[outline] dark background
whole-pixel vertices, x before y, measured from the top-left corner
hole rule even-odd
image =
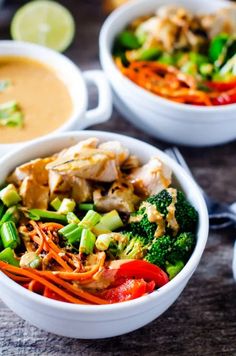
[[[207,355],[211,356],[236,355],[236,285],[232,277],[231,265],[232,261],[232,249],[236,234],[234,228],[228,230],[210,234],[206,249],[200,264],[197,270],[179,299],[171,308],[155,321],[140,330],[116,338],[90,341],[70,339],[56,336],[37,329],[22,320],[14,314],[0,302],[0,355],[101,355],[158,355]],[[180,148],[190,165],[197,180],[206,191],[217,199],[229,202],[236,201],[236,187],[235,183],[236,171],[236,142],[221,146],[208,148]],[[68,7],[74,16],[77,27],[75,40],[65,54],[84,70],[99,68],[98,47],[98,38],[100,27],[105,17],[101,8],[101,1],[91,0],[69,0],[60,2]],[[124,120],[118,113],[114,110],[111,121],[92,128],[96,129],[117,132],[136,137],[153,144],[160,148],[166,148],[168,145],[160,141],[153,139]],[[0,39],[9,38],[9,24],[15,9],[26,1],[5,1],[4,7],[0,11]],[[96,102],[96,94],[91,90],[92,104]]]

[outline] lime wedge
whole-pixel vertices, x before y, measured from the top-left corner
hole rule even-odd
[[[71,43],[75,33],[75,25],[73,17],[68,10],[57,2],[45,0],[37,0],[28,3],[20,8],[14,15],[11,25],[11,34],[13,39],[16,40],[31,42],[49,47],[60,52],[64,51]]]

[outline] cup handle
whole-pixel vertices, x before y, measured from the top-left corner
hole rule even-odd
[[[111,116],[112,112],[112,99],[111,90],[106,77],[104,73],[100,70],[92,70],[83,72],[83,75],[86,83],[92,83],[97,87],[98,91],[98,105],[96,108],[86,111],[85,115],[85,119],[83,122],[85,127],[104,122],[108,120]]]

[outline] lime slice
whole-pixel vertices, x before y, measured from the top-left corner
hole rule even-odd
[[[14,40],[27,41],[46,46],[61,52],[65,50],[72,42],[75,32],[75,25],[73,17],[66,8],[54,1],[42,0],[37,0],[26,4],[19,9],[14,16],[11,25],[11,35]]]

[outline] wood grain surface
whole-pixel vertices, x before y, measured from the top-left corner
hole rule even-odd
[[[78,340],[60,337],[37,329],[22,320],[0,302],[0,355],[128,355],[157,355],[161,356],[176,355],[203,355],[207,356],[236,355],[236,284],[233,280],[231,268],[232,258],[232,249],[236,234],[236,229],[230,229],[217,233],[211,232],[201,263],[182,294],[175,304],[171,308],[155,321],[139,330],[119,337],[99,340]],[[205,148],[181,148],[197,180],[207,192],[217,199],[229,202],[236,200],[236,186],[235,182],[236,172],[236,142],[219,147]],[[100,27],[104,19],[99,1],[85,0],[87,1],[70,0],[62,1],[72,12],[76,20],[77,30],[75,41],[66,54],[80,66],[83,70],[99,68],[98,47],[98,36]],[[165,148],[169,145],[151,138],[135,128],[114,111],[111,120],[105,124],[92,127],[96,129],[117,132],[136,137],[144,141],[151,143],[160,148]],[[23,1],[7,2],[3,10],[0,10],[0,38],[9,38],[9,22],[14,9]],[[91,91],[92,104],[96,103],[95,92]]]

